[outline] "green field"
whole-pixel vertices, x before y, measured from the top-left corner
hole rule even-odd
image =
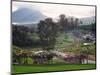
[[[92,69],[96,69],[96,65],[94,64],[75,64],[77,65],[73,64],[49,64],[45,65],[41,64],[43,65],[13,65],[12,68],[12,73],[32,73],[41,72],[45,72],[58,71],[63,71],[76,70],[84,70],[87,69],[85,70]]]

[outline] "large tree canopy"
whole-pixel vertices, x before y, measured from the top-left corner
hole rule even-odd
[[[40,40],[42,44],[43,49],[47,50],[52,49],[53,49],[56,41],[57,31],[57,25],[53,22],[51,18],[48,18],[43,21],[39,21],[41,22],[38,24],[38,32],[40,39]]]
[[[14,45],[23,47],[24,46],[32,46],[32,42],[33,42],[29,35],[27,34],[31,32],[30,31],[27,27],[23,26],[19,26],[13,25],[13,33],[12,34],[13,38],[11,39],[13,39],[13,43]]]

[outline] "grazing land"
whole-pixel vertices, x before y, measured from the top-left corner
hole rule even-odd
[[[13,65],[12,67],[13,73],[32,73],[41,72],[45,72],[58,71],[65,71],[74,70],[72,71],[77,70],[84,70],[88,69],[86,70],[91,69],[96,69],[96,65],[94,64],[46,64],[48,65],[44,64],[46,65],[40,64],[38,65]]]

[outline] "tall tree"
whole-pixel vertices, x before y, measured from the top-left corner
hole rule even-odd
[[[79,24],[79,19],[77,18],[75,18],[74,27],[77,27]]]
[[[67,28],[68,24],[68,20],[64,14],[61,14],[59,17],[59,19],[58,23],[61,31],[67,32],[66,31],[68,27]]]
[[[43,49],[46,50],[53,49],[55,45],[57,33],[57,25],[53,22],[52,18],[48,18],[43,21],[39,21],[41,22],[38,24],[38,32],[42,46]]]

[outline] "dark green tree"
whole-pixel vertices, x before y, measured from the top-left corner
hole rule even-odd
[[[75,18],[74,27],[77,27],[79,24],[79,19],[77,18]]]
[[[53,22],[52,18],[48,18],[43,21],[39,21],[41,22],[38,24],[38,34],[40,38],[41,44],[43,49],[46,50],[53,49],[55,45],[56,40],[57,32],[58,29],[56,24],[54,23],[56,22]]]
[[[13,39],[12,43],[13,41],[13,45],[20,46],[21,47],[32,46],[33,41],[28,34],[29,32],[30,34],[30,31],[28,27],[22,26],[13,25],[12,28],[13,26],[12,37],[13,35],[12,41]]]
[[[58,23],[60,31],[62,31],[66,32],[66,31],[68,27],[68,20],[64,14],[61,14],[59,17],[59,19]]]

